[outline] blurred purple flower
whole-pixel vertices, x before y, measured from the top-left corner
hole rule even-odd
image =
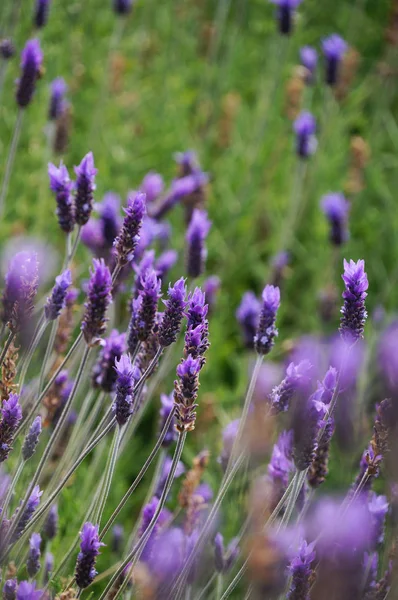
[[[49,10],[50,0],[36,0],[36,2],[33,21],[37,29],[44,27],[47,23]]]
[[[75,192],[75,202],[76,212],[75,216],[76,222],[79,226],[85,225],[88,221],[92,212],[94,199],[93,194],[96,188],[95,181],[95,177],[98,171],[94,165],[94,157],[92,152],[89,152],[82,160],[79,166],[73,168],[76,175]]]
[[[330,193],[323,196],[321,200],[321,207],[330,224],[330,239],[331,243],[338,246],[343,244],[349,239],[348,224],[348,216],[350,208],[350,204],[341,193]]]
[[[156,272],[158,277],[163,280],[176,263],[178,258],[178,252],[172,249],[164,251],[157,259],[154,266]]]
[[[282,382],[273,389],[269,397],[273,413],[285,412],[288,410],[291,400],[299,389],[307,386],[310,380],[310,371],[312,371],[312,365],[308,360],[304,360],[297,364],[290,363],[286,370],[286,375]]]
[[[72,277],[71,272],[68,268],[60,275],[56,277],[54,286],[51,294],[48,298],[44,310],[47,320],[54,320],[58,318],[65,305],[65,300],[68,289],[72,283]]]
[[[65,81],[62,77],[58,77],[51,82],[51,91],[49,107],[48,114],[48,118],[50,121],[58,119],[64,111],[65,103],[64,97],[68,88]]]
[[[173,393],[169,395],[163,394],[160,395],[161,407],[159,413],[159,424],[158,428],[159,434],[162,430],[167,420],[174,405],[174,400]],[[177,437],[177,433],[175,427],[175,419],[173,419],[171,423],[168,431],[163,441],[162,446],[166,448],[170,445],[175,441]]]
[[[158,173],[151,171],[146,174],[140,185],[140,189],[146,196],[146,202],[150,203],[157,199],[162,193],[164,189],[164,181],[162,176]]]
[[[32,578],[37,574],[41,567],[40,560],[41,553],[40,549],[41,543],[41,537],[39,533],[33,533],[30,538],[29,545],[30,546],[29,553],[26,565],[27,567],[28,575]]]
[[[271,2],[277,5],[277,14],[279,26],[280,33],[284,35],[289,35],[292,31],[294,14],[298,6],[302,0],[271,0]]]
[[[296,151],[298,156],[305,159],[315,153],[317,145],[317,141],[315,136],[316,130],[316,121],[312,114],[308,112],[302,112],[296,119],[293,126],[296,137]]]
[[[21,76],[18,81],[18,85],[16,93],[16,99],[17,103],[21,109],[26,108],[30,103],[35,92],[36,82],[39,77],[42,66],[43,59],[43,55],[40,47],[40,43],[38,39],[31,39],[26,44],[21,55]]]
[[[241,327],[244,341],[246,347],[250,348],[254,348],[254,338],[258,327],[261,305],[253,292],[247,291],[243,296],[240,304],[236,312],[236,317]]]
[[[104,344],[94,365],[92,373],[92,378],[93,386],[101,388],[105,392],[110,393],[114,391],[116,383],[117,375],[115,368],[115,361],[120,359],[121,355],[126,351],[126,336],[124,333],[120,334],[116,329],[111,331],[110,335],[105,339]]]
[[[238,538],[233,538],[225,549],[224,545],[224,541],[223,537],[221,533],[217,533],[214,539],[214,551],[215,567],[217,572],[225,574],[231,570],[239,555],[239,542]]]
[[[344,55],[347,50],[348,46],[341,36],[337,34],[333,34],[322,40],[322,48],[325,59],[326,65],[325,80],[328,85],[333,86],[337,84],[339,75],[339,67]]]
[[[207,251],[205,245],[205,241],[211,226],[211,222],[208,220],[206,211],[195,209],[193,212],[191,220],[186,233],[187,251],[187,272],[189,277],[196,278],[200,276],[203,272],[207,255]]]
[[[318,61],[318,55],[316,49],[310,46],[305,46],[300,49],[300,57],[301,63],[307,71],[306,82],[308,84],[312,84],[315,79],[315,74]]]
[[[222,436],[222,443],[223,441],[222,450],[219,459],[218,459],[224,471],[226,470],[230,457],[235,439],[237,435],[239,429],[240,419],[235,419],[237,420],[232,421],[223,429]]]
[[[48,172],[50,183],[50,189],[54,192],[57,206],[56,213],[60,227],[65,233],[69,233],[73,231],[75,223],[75,209],[71,191],[73,187],[67,168],[61,162],[58,169],[53,163],[48,163]]]

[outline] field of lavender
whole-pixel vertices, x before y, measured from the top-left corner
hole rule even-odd
[[[396,183],[398,170],[398,3],[394,0],[252,0],[179,0],[156,3],[152,0],[5,0],[0,7],[0,397],[0,586],[3,600],[142,599],[383,600],[397,598],[398,422],[398,295]]]

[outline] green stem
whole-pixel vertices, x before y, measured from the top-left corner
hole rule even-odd
[[[125,569],[128,564],[133,561],[120,588],[115,595],[113,600],[117,600],[129,582],[132,571],[156,525],[157,521],[162,510],[172,485],[174,477],[182,452],[187,434],[184,432],[179,434],[178,439],[169,473],[167,478],[155,512],[151,521],[144,533],[122,563],[109,582],[103,593],[98,600],[105,600],[108,593]]]
[[[24,111],[23,109],[19,109],[17,118],[14,129],[10,147],[8,155],[1,189],[0,194],[0,216],[3,214],[5,202],[8,190],[9,183],[17,149],[22,128],[22,126]]]
[[[38,325],[35,333],[27,353],[23,361],[21,368],[21,372],[19,380],[19,390],[22,390],[25,381],[26,375],[35,351],[37,348],[45,331],[48,323],[47,319],[41,319]]]
[[[86,347],[76,376],[72,390],[65,405],[54,430],[45,448],[27,491],[24,499],[18,513],[19,517],[16,518],[9,530],[4,543],[4,547],[7,548],[7,543],[11,540],[19,522],[21,516],[24,512],[32,492],[39,479],[42,472],[47,461],[50,456],[62,430],[69,414],[69,411],[73,401],[86,365],[90,351],[90,347]]]
[[[117,459],[120,444],[122,429],[118,424],[114,433],[114,438],[111,450],[109,453],[108,460],[105,469],[105,473],[101,493],[100,493],[98,505],[93,515],[94,522],[100,525],[103,513],[108,497]]]
[[[100,534],[100,540],[102,540],[105,536],[121,511],[124,507],[144,476],[157,453],[160,449],[174,417],[175,408],[173,407],[160,435],[157,440],[156,444],[144,464],[136,478],[121,500],[116,508],[113,512]]]
[[[222,596],[223,584],[223,577],[222,573],[219,573],[217,577],[216,590],[216,600],[220,600]]]
[[[45,354],[40,371],[38,393],[40,394],[43,384],[50,358],[53,348],[57,331],[58,325],[58,318],[53,321],[52,325],[49,339],[47,345]]]
[[[2,506],[1,517],[0,521],[2,522],[7,513],[7,509],[12,497],[14,491],[21,474],[24,467],[25,461],[21,460],[18,466],[17,470],[11,483],[8,489],[4,502]]]

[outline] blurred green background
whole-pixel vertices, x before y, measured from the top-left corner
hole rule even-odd
[[[96,198],[101,199],[104,191],[116,191],[125,199],[128,190],[136,189],[148,170],[159,171],[169,183],[176,173],[173,152],[195,149],[204,170],[209,172],[208,209],[213,225],[208,241],[207,274],[218,274],[222,283],[217,309],[210,323],[211,347],[201,381],[201,398],[212,404],[215,430],[200,426],[201,410],[194,443],[184,452],[188,463],[196,448],[206,445],[217,453],[220,447],[219,430],[236,412],[246,384],[249,356],[242,345],[234,314],[244,291],[251,288],[258,294],[270,276],[270,262],[277,250],[288,249],[292,256],[282,290],[282,305],[278,322],[280,336],[273,358],[281,357],[292,339],[309,332],[327,333],[338,328],[338,306],[328,326],[319,317],[319,295],[328,288],[340,296],[342,258],[365,259],[370,284],[368,304],[370,312],[381,303],[391,313],[397,305],[398,251],[396,192],[398,185],[398,136],[396,82],[398,71],[398,47],[392,38],[397,2],[386,0],[304,0],[298,11],[294,34],[289,40],[280,38],[275,23],[275,6],[264,0],[164,0],[137,0],[132,13],[122,21],[115,16],[109,0],[52,0],[48,24],[39,34],[44,54],[44,73],[33,102],[26,112],[3,217],[0,226],[0,239],[3,250],[12,235],[27,235],[41,239],[59,252],[59,265],[65,244],[54,215],[54,200],[48,188],[47,161],[58,161],[49,148],[47,117],[50,81],[61,75],[67,81],[73,116],[68,151],[62,158],[70,170],[92,149],[98,169]],[[302,44],[312,44],[319,50],[322,37],[335,32],[345,37],[352,49],[352,72],[343,98],[335,99],[323,85],[321,63],[315,87],[302,91],[301,107],[312,111],[318,120],[318,153],[307,163],[302,184],[301,209],[288,248],[281,246],[281,229],[298,181],[288,91]],[[328,226],[318,206],[321,195],[330,191],[346,191],[351,203],[350,240],[337,257],[328,241]],[[14,95],[19,60],[17,56],[9,63],[1,96],[0,117],[0,179],[2,175],[17,112]],[[4,1],[0,9],[3,35],[11,33],[19,52],[28,38],[36,34],[32,28],[33,2]],[[121,495],[136,459],[138,468],[148,446],[148,436],[155,428],[152,413],[131,447],[131,456],[121,458],[113,496]],[[363,183],[353,190],[349,185],[353,159],[352,136],[361,136],[370,156],[360,174]],[[172,246],[182,251],[175,275],[183,274],[184,214],[178,206],[170,218],[173,225]],[[77,261],[88,263],[89,252],[80,247]],[[64,495],[72,511],[80,499]],[[12,15],[16,15],[14,31],[9,31]],[[172,376],[162,390],[170,391]]]

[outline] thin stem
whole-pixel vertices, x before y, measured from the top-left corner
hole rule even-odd
[[[62,266],[62,271],[63,271],[68,267],[69,261],[69,256],[71,255],[72,249],[72,232],[68,232],[66,236],[66,244],[64,260]]]
[[[18,516],[13,523],[7,536],[4,545],[7,549],[7,543],[11,540],[19,522],[20,518],[24,511],[29,500],[31,494],[40,477],[46,463],[52,452],[56,442],[69,414],[69,410],[72,404],[87,362],[91,348],[87,346],[85,349],[76,377],[71,393],[67,400],[54,430],[44,450],[38,466],[29,486],[26,494],[19,511]]]
[[[18,145],[21,132],[24,112],[21,108],[18,113],[17,118],[14,129],[10,147],[8,155],[1,189],[0,194],[0,216],[2,215],[4,210],[4,206],[7,194],[12,170]]]
[[[232,466],[230,471],[221,486],[205,523],[203,524],[201,532],[197,540],[188,557],[184,567],[176,581],[170,593],[176,596],[178,591],[182,588],[185,578],[188,574],[197,553],[204,541],[222,502],[230,485],[233,480],[236,473],[239,469],[244,459],[244,454],[243,451]]]
[[[109,582],[99,600],[105,600],[108,593],[123,572],[127,565],[133,560],[132,564],[127,573],[124,581],[114,597],[115,600],[121,595],[127,585],[134,567],[155,527],[160,514],[163,508],[173,482],[176,469],[181,456],[187,434],[184,432],[179,434],[177,443],[174,454],[173,459],[165,484],[156,509],[152,519],[146,530],[137,543],[133,548]]]
[[[25,460],[21,460],[18,466],[17,470],[11,483],[8,489],[1,511],[1,517],[0,521],[2,522],[7,513],[7,509],[10,502],[16,486],[21,474],[25,464]]]
[[[34,353],[38,346],[45,331],[48,324],[48,321],[45,319],[40,321],[33,339],[28,350],[26,357],[25,357],[22,365],[21,372],[19,380],[19,390],[22,390],[28,369],[31,361],[33,357]]]
[[[295,506],[299,494],[306,477],[308,469],[300,472],[296,471],[292,479],[292,488],[291,493],[289,497],[286,509],[278,527],[278,530],[283,526],[289,522],[291,516]]]
[[[256,361],[251,378],[245,400],[242,412],[240,419],[238,431],[235,439],[233,445],[230,455],[225,473],[224,478],[228,472],[235,458],[241,442],[252,400],[255,387],[262,363],[263,359],[263,355],[257,355]]]
[[[200,592],[194,599],[195,600],[202,600],[203,597],[208,597],[207,594],[208,590],[210,589],[214,582],[217,576],[217,573],[213,573],[212,577],[209,579],[205,586]]]
[[[40,392],[36,401],[32,407],[27,417],[23,419],[16,433],[16,437],[24,426],[29,422],[31,418],[37,410],[40,405],[42,400],[45,396],[50,388],[53,384],[57,377],[77,348],[83,336],[81,331],[78,336],[65,357],[41,393]]]
[[[191,600],[192,588],[191,584],[186,587],[185,594],[185,600]]]
[[[307,165],[302,159],[298,159],[295,172],[287,215],[284,217],[282,230],[278,248],[278,252],[283,250],[289,247],[293,236],[302,201],[302,194],[303,186]]]
[[[81,232],[81,226],[78,226],[76,236],[71,249],[68,253],[66,265],[65,267],[67,268],[73,259],[76,252],[80,240]]]
[[[45,354],[40,372],[39,381],[38,393],[40,394],[49,362],[50,357],[52,352],[57,331],[58,327],[58,318],[53,321],[49,338],[46,349]]]
[[[2,365],[8,350],[15,337],[15,333],[11,331],[8,336],[0,356],[0,368]]]
[[[139,484],[162,445],[165,437],[169,429],[173,419],[174,418],[175,408],[173,407],[160,435],[152,451],[148,457],[136,478],[121,500],[102,530],[100,534],[100,541],[104,538],[106,534],[115,521],[117,517]]]
[[[219,573],[217,577],[216,590],[216,600],[220,600],[222,596],[223,584],[223,577],[222,573]]]
[[[154,357],[146,370],[142,375],[134,387],[134,393],[135,393],[139,390],[141,386],[150,376],[154,370],[156,366],[163,351],[163,347],[159,347]]]
[[[109,454],[108,460],[105,468],[105,472],[101,491],[98,504],[93,516],[94,522],[100,525],[103,513],[108,497],[117,459],[121,437],[122,429],[118,424],[114,433],[114,437],[111,450]]]

